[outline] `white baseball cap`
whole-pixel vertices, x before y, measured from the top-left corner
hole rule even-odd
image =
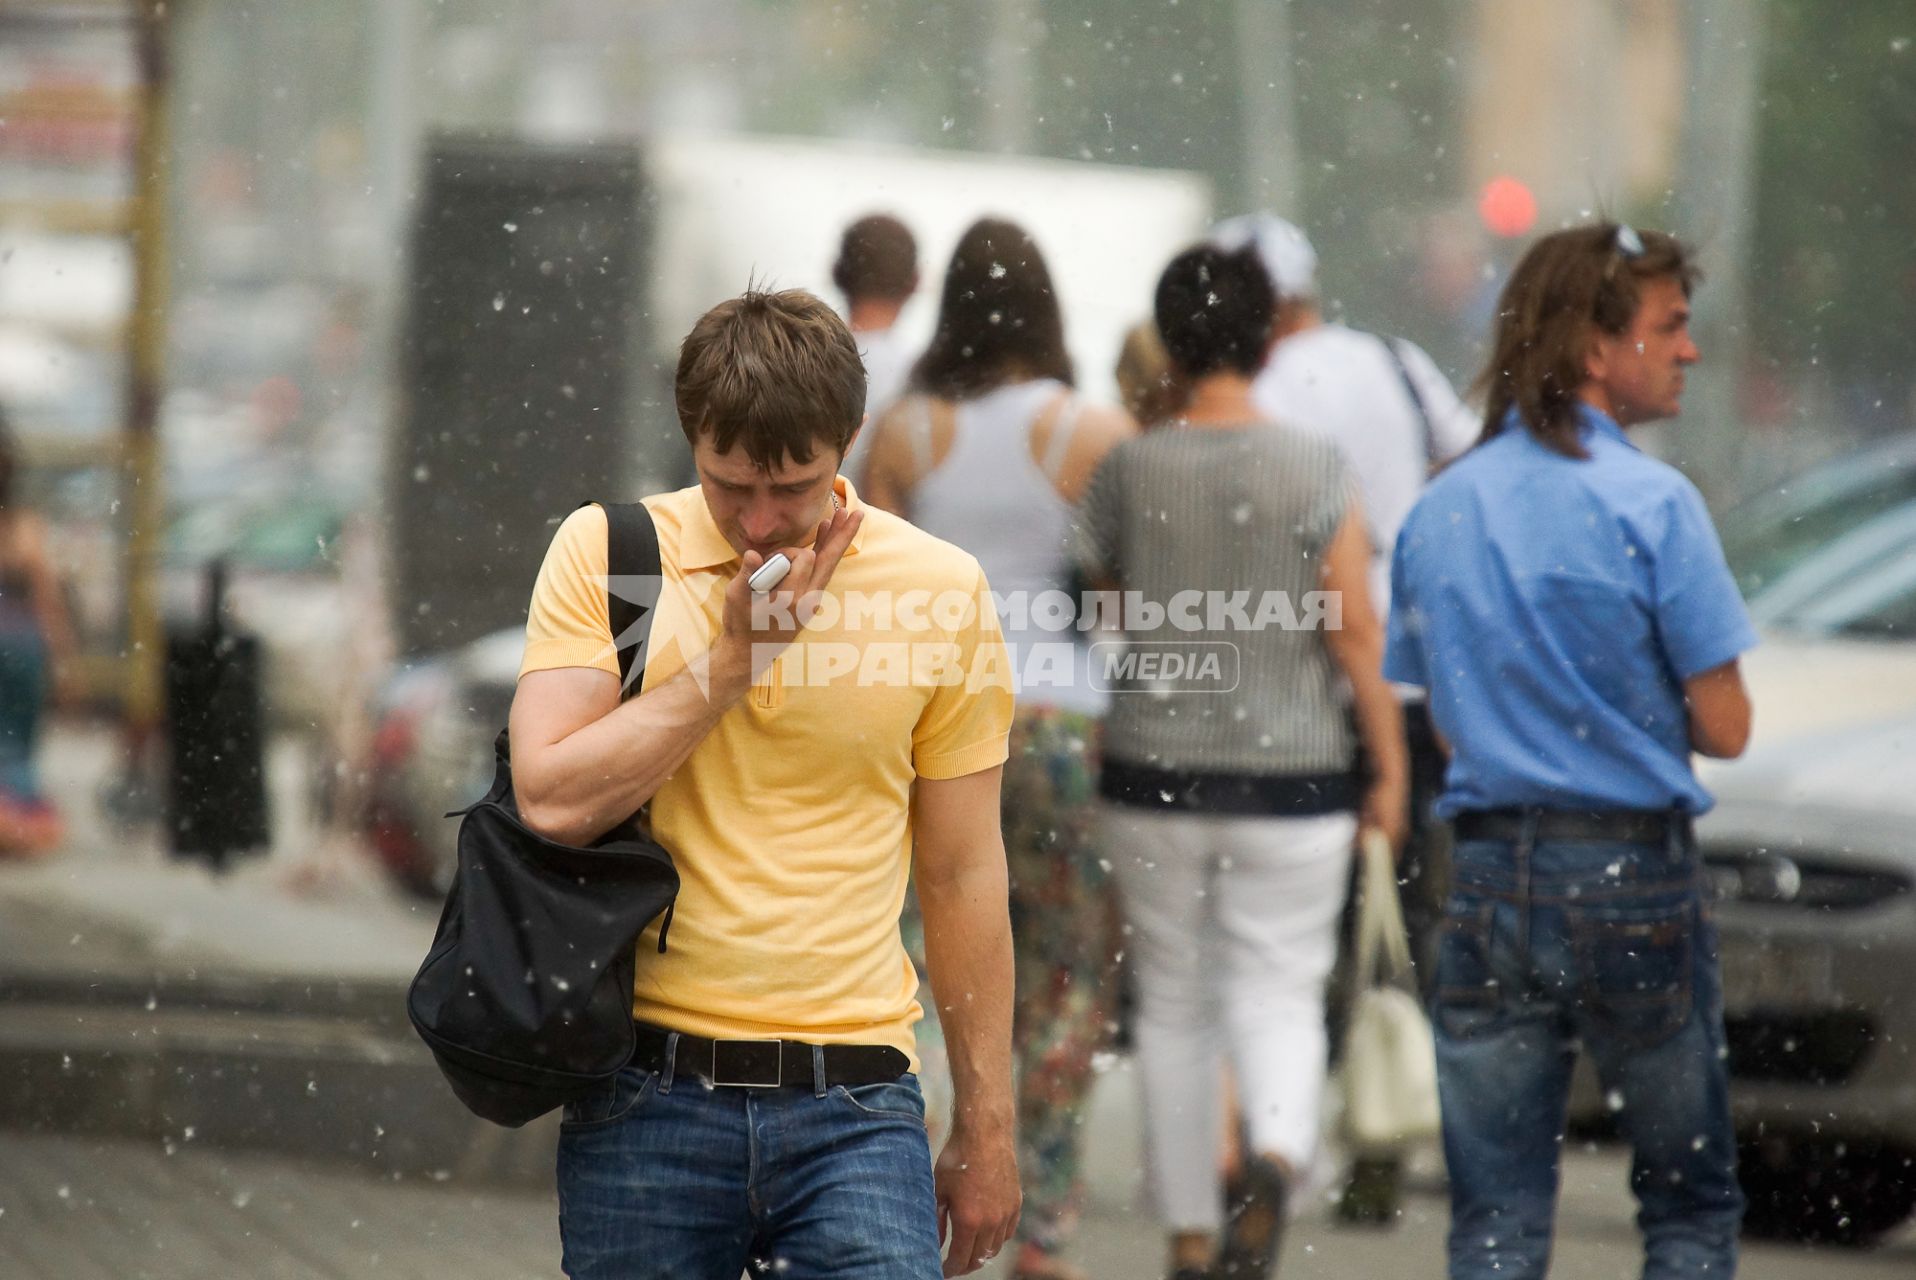
[[[1211,229],[1208,241],[1219,248],[1233,252],[1249,245],[1253,246],[1281,300],[1311,299],[1317,296],[1316,271],[1319,260],[1305,233],[1293,223],[1269,213],[1253,213],[1224,219]]]

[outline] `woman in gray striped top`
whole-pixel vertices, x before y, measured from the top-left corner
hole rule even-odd
[[[1314,1155],[1326,1058],[1323,1000],[1357,830],[1374,825],[1398,844],[1406,821],[1406,758],[1399,707],[1381,676],[1382,633],[1366,588],[1370,549],[1349,476],[1331,443],[1258,420],[1250,385],[1268,346],[1276,298],[1255,257],[1202,246],[1179,255],[1164,272],[1156,297],[1157,321],[1179,382],[1189,388],[1183,414],[1167,428],[1121,444],[1099,468],[1079,510],[1078,560],[1095,587],[1120,593],[1124,643],[1095,646],[1093,675],[1111,686],[1101,790],[1106,806],[1104,832],[1133,936],[1140,1001],[1136,1028],[1153,1188],[1169,1232],[1175,1276],[1266,1274],[1274,1261],[1286,1192]],[[1235,1076],[1251,1153],[1244,1175],[1256,1202],[1217,1250],[1224,1209],[1218,1169],[1226,1062]],[[1363,783],[1352,772],[1358,737],[1373,767]]]

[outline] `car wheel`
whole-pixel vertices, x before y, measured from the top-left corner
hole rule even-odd
[[[1916,1208],[1916,1153],[1871,1141],[1848,1142],[1835,1139],[1799,1140],[1766,1138],[1743,1141],[1739,1150],[1739,1177],[1748,1202],[1744,1223],[1745,1233],[1757,1238],[1865,1246],[1900,1225]]]

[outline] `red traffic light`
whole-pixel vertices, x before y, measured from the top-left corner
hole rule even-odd
[[[1499,176],[1485,185],[1478,201],[1478,212],[1485,226],[1493,233],[1502,237],[1522,236],[1534,226],[1538,211],[1535,197],[1525,184],[1515,178]]]

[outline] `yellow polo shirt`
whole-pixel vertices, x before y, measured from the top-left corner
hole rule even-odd
[[[1002,764],[1013,710],[1009,664],[983,572],[973,557],[882,511],[864,506],[841,477],[839,497],[865,520],[831,579],[828,605],[739,704],[734,705],[650,802],[652,835],[673,854],[682,882],[665,954],[656,953],[656,923],[640,941],[633,1014],[642,1021],[700,1036],[892,1044],[914,1058],[912,1025],[922,1016],[915,973],[898,934],[912,847],[910,792],[915,778],[952,779]],[[664,579],[647,656],[644,687],[655,688],[679,674],[718,634],[724,589],[740,563],[695,487],[645,500],[659,534]],[[549,548],[531,599],[522,671],[589,666],[617,674],[605,600],[606,519],[594,505],[566,518]]]

